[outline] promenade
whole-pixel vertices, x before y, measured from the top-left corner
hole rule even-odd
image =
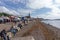
[[[52,26],[41,22],[37,20],[34,21],[29,23],[27,26],[23,27],[22,31],[21,29],[20,32],[19,31],[13,39],[12,37],[12,39],[16,40],[14,39],[21,40],[29,40],[27,39],[32,40],[60,40],[60,29],[58,29]],[[58,33],[57,34],[57,32],[58,32]],[[28,39],[28,37],[29,37],[29,38]]]
[[[20,28],[20,32],[19,30],[15,36],[10,39],[13,40],[60,40],[60,29],[54,27],[54,26],[47,24],[40,22],[42,21],[36,20],[32,20],[34,21],[31,21],[26,25],[23,26],[21,30]],[[3,24],[2,23],[2,25],[3,25]],[[9,26],[9,28],[10,28],[10,27]],[[8,28],[7,29],[8,31]],[[1,30],[1,29],[0,28],[0,30]]]

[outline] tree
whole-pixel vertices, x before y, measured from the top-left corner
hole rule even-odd
[[[6,13],[2,12],[1,14],[0,12],[0,16],[12,16]]]

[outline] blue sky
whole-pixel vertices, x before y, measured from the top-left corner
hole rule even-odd
[[[15,15],[20,16],[24,16],[29,14],[30,13],[32,17],[36,17],[48,19],[60,19],[60,0],[0,0],[0,12],[4,12]]]

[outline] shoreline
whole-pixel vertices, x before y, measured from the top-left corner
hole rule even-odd
[[[57,27],[48,23],[48,24],[44,22],[41,22],[47,25],[49,25],[57,29],[60,29],[60,28]]]
[[[49,24],[42,23],[38,21],[37,21],[35,25],[33,25],[33,27],[25,33],[22,35],[26,35],[23,37],[28,36],[32,35],[36,40],[60,40],[60,31],[59,33],[60,29],[57,28],[52,26],[53,25],[47,25]],[[36,32],[37,32],[37,33],[36,34]],[[41,35],[40,36],[40,34],[41,34]],[[39,36],[39,37],[38,38],[38,36]],[[43,38],[40,38],[41,37]]]
[[[55,26],[48,24],[44,23],[42,24],[46,26],[46,27],[54,32],[56,39],[56,40],[60,40],[60,29],[55,27]]]
[[[32,40],[34,39],[34,40],[60,40],[60,29],[57,28],[53,26],[40,21],[40,20],[34,20],[34,21],[32,21],[26,26],[23,27],[22,29],[16,34],[16,36],[11,39],[11,40],[15,40],[15,38],[17,38],[17,40],[20,39],[23,40],[23,39],[27,39],[29,35],[31,37],[32,35],[33,39],[31,39]],[[30,40],[30,39],[29,40]]]

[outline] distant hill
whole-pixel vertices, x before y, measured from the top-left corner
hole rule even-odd
[[[12,15],[2,12],[4,13],[0,13],[0,16],[10,16]]]
[[[56,20],[60,20],[60,19],[53,19]]]

